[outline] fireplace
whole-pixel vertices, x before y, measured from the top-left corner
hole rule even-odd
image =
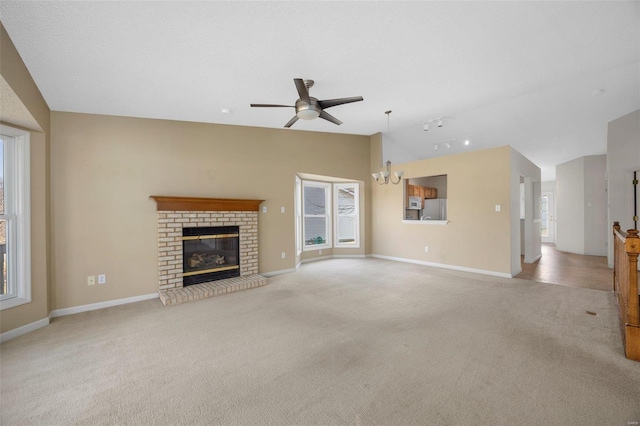
[[[215,226],[213,227],[186,227],[182,229],[183,261],[183,286],[187,286],[212,281],[240,276],[239,226]]]
[[[150,196],[157,202],[158,234],[158,258],[159,292],[160,300],[166,306],[266,285],[269,281],[258,273],[258,211],[261,200],[181,197],[165,196]]]

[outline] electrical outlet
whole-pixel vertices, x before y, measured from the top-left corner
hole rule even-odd
[[[102,275],[98,275],[98,284],[105,284],[106,282],[106,275],[104,274],[100,274]]]
[[[285,259],[286,255],[286,253],[284,252],[281,253],[281,258],[284,259]]]
[[[428,253],[429,251],[429,247],[427,246],[426,245],[424,249],[425,253]]]
[[[95,276],[88,276],[87,279],[87,285],[90,286],[95,285]]]
[[[496,212],[500,212],[501,210],[501,205],[497,204],[499,205],[495,205],[495,210]]]
[[[285,208],[283,205],[281,208],[281,213],[285,213]]]
[[[267,213],[267,206],[263,206],[262,209],[262,213]]]

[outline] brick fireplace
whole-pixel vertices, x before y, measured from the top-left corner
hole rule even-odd
[[[160,298],[165,306],[260,286],[267,284],[267,279],[258,274],[258,211],[261,200],[252,200],[151,196],[157,202],[158,232],[158,265]],[[239,231],[239,277],[211,281],[185,287],[183,281],[184,268],[183,242],[186,228],[237,227]]]

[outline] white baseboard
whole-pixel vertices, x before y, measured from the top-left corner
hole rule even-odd
[[[363,259],[369,256],[370,255],[366,255],[362,254],[364,255],[330,255],[312,258],[302,260],[301,263],[307,263],[324,260],[333,259]]]
[[[261,275],[268,278],[273,276],[290,273],[296,271],[299,265],[294,268],[286,269],[273,271],[261,273],[259,274]]]
[[[464,267],[460,266],[443,264],[431,262],[402,258],[381,255],[373,254],[371,256],[375,258],[379,258],[389,260],[410,263],[447,269],[468,272],[476,273],[506,278],[512,278],[512,275],[508,273],[502,273],[494,271],[484,270]]]
[[[263,276],[268,277],[294,272],[298,270],[302,264],[318,261],[331,259],[346,258],[357,258],[362,259],[371,256],[369,255],[329,255],[325,256],[317,257],[302,260],[296,264],[295,268],[273,271],[261,273],[259,274]]]
[[[158,298],[160,294],[156,293],[143,295],[120,299],[113,300],[78,306],[67,308],[58,309],[51,312],[50,317],[53,318],[68,315],[105,308],[120,305]]]
[[[31,323],[0,334],[0,343],[4,342],[30,332],[49,325],[50,319],[48,317]]]
[[[542,254],[539,254],[537,255],[531,259],[527,259],[527,258],[524,259],[524,263],[533,263],[540,259],[542,256]]]

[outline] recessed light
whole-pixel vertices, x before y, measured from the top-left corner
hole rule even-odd
[[[221,111],[221,113],[225,114],[229,114],[231,111],[230,109],[226,108],[222,108]]]
[[[465,143],[463,144],[468,146],[470,143],[470,141],[469,140],[465,140],[464,142]]]

